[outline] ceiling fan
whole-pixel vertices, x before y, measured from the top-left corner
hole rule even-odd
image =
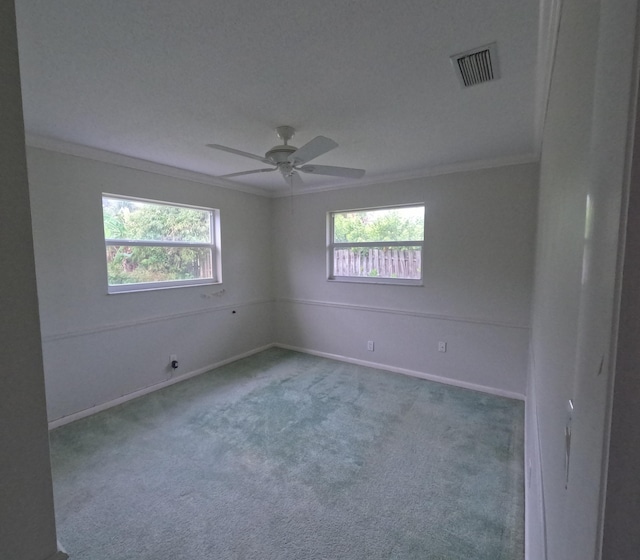
[[[228,178],[252,174],[276,171],[280,171],[286,183],[292,187],[304,185],[298,172],[320,175],[324,175],[348,178],[360,178],[365,174],[365,170],[361,169],[321,165],[305,165],[310,161],[337,147],[337,143],[325,136],[318,136],[299,148],[288,145],[288,141],[295,135],[295,129],[290,126],[280,126],[275,129],[278,137],[283,141],[283,145],[278,145],[270,149],[263,157],[232,148],[216,144],[207,144],[208,147],[257,160],[274,167],[251,170],[233,173],[220,176],[224,178]]]

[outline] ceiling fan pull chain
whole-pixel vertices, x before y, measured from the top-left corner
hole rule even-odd
[[[290,192],[290,212],[292,216],[294,212],[294,193],[293,180],[293,176],[289,174]]]

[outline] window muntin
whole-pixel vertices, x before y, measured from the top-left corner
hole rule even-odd
[[[424,236],[424,223],[425,207],[421,204],[414,205],[343,211],[329,213],[329,243],[328,276],[330,280],[383,283],[422,285],[422,260]]]
[[[103,194],[102,201],[108,284],[108,292],[113,293],[217,283],[221,282],[220,274],[219,227],[219,210]]]

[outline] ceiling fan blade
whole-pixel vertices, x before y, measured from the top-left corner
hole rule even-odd
[[[297,169],[305,173],[333,176],[349,178],[360,178],[364,176],[366,170],[360,169],[334,166],[314,165],[305,165]]]
[[[205,146],[215,149],[242,156],[246,157],[263,162],[264,163],[271,164],[272,162],[267,159],[263,157],[259,156],[246,152],[232,148],[216,144],[208,144]]]
[[[336,142],[323,136],[317,136],[290,155],[288,161],[296,165],[303,164],[339,146]]]
[[[276,170],[277,168],[275,167],[273,168],[269,168],[253,170],[233,173],[219,176],[217,177],[223,178],[227,178],[244,175],[254,174],[258,173],[271,172]]]

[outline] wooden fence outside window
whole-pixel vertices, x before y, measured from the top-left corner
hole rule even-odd
[[[359,249],[345,248],[335,248],[334,253],[333,273],[335,277],[371,277],[409,279],[421,279],[421,249],[388,248],[384,249],[374,248],[363,248]]]

